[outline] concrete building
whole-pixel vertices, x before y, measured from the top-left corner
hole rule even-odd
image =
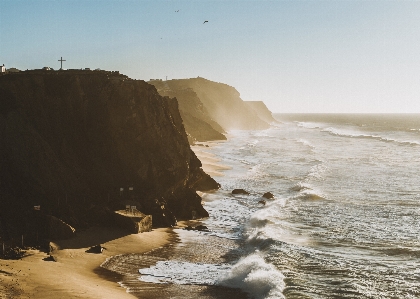
[[[0,73],[5,73],[6,71],[6,70],[4,63],[1,67],[0,65]]]

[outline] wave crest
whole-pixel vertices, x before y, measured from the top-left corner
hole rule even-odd
[[[355,138],[361,138],[372,139],[384,142],[394,142],[401,145],[418,146],[420,145],[420,141],[406,141],[398,140],[390,138],[383,137],[379,135],[364,134],[360,133],[353,132],[349,132],[342,130],[337,129],[330,127],[322,129],[323,132],[326,132],[334,136],[346,137]]]
[[[296,191],[298,192],[304,190],[311,189],[311,188],[307,186],[306,187],[304,183],[300,182],[289,189],[292,191]]]
[[[273,266],[273,265],[266,263],[259,253],[254,253],[240,260],[218,282],[219,285],[235,288],[239,288],[250,294],[257,299],[274,299],[285,298],[282,292],[285,286],[284,279],[284,275]]]

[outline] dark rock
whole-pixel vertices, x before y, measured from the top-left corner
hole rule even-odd
[[[267,192],[265,193],[264,193],[262,197],[267,198],[265,199],[270,199],[274,198],[274,196],[271,192]]]
[[[166,203],[160,203],[154,210],[153,215],[152,213],[153,219],[153,226],[156,227],[172,227],[177,225],[177,220],[170,209],[167,205]]]
[[[14,260],[21,259],[25,254],[27,252],[18,247],[9,247],[11,248],[6,248],[3,258],[6,259],[12,259]]]
[[[203,225],[199,225],[195,227],[193,227],[189,225],[190,226],[185,227],[184,230],[193,231],[209,231],[208,227]]]
[[[107,249],[103,247],[99,244],[100,245],[95,245],[91,247],[87,250],[85,251],[88,253],[102,253],[104,249]]]
[[[265,200],[261,200],[257,203],[264,205],[266,204],[266,201]]]
[[[209,215],[201,205],[201,199],[195,192],[201,178],[209,179],[201,168],[201,163],[191,150],[180,113],[177,99],[161,97],[155,87],[140,80],[132,80],[115,72],[97,71],[58,71],[44,72],[28,71],[0,76],[0,157],[0,211],[14,234],[25,229],[25,224],[21,221],[25,208],[40,205],[40,212],[52,215],[75,227],[86,225],[83,218],[90,206],[131,199],[137,200],[146,206],[146,201],[156,197],[165,197],[169,213],[165,213],[162,225],[173,225],[176,219],[190,219],[194,209],[199,217]],[[154,215],[144,210],[147,215]]]
[[[203,225],[199,225],[195,227],[195,230],[200,231],[208,231],[208,227]]]
[[[234,189],[232,192],[232,194],[242,194],[249,195],[250,193],[243,189]]]
[[[203,191],[203,192],[207,191],[216,190],[220,188],[220,184],[215,181],[211,176],[206,173],[198,180],[198,181],[195,186],[198,191]]]
[[[68,239],[74,236],[75,230],[75,229],[66,223],[59,219],[53,216],[47,215],[46,216],[48,227],[48,232],[49,238],[55,240]]]
[[[90,209],[88,213],[90,221],[94,223],[102,226],[118,228],[122,229],[134,234],[151,231],[152,227],[152,215],[146,215],[138,211],[135,215],[130,214],[124,215],[118,213],[109,209],[109,208],[101,206],[95,206]]]
[[[50,255],[42,260],[47,261],[57,262],[57,258],[55,256],[51,255]]]

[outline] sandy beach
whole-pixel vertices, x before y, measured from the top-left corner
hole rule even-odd
[[[57,262],[43,260],[49,255],[37,250],[27,250],[27,256],[20,260],[0,260],[0,298],[39,298],[46,299],[69,298],[128,298],[135,298],[117,283],[119,276],[105,278],[98,273],[98,267],[109,257],[120,254],[129,253],[143,253],[168,244],[171,233],[170,229],[163,228],[139,234],[128,234],[124,231],[107,228],[93,227],[87,230],[77,233],[76,237],[68,240],[58,241],[53,244],[55,248],[52,255],[57,258]],[[105,249],[102,254],[89,253],[85,252],[92,246],[100,243]]]
[[[208,149],[214,146],[223,141],[215,141],[213,142],[204,142],[198,143],[201,145],[195,145],[191,146],[191,148],[202,163],[202,169],[213,178],[223,176],[223,174],[221,171],[230,169],[229,167],[224,165],[220,163],[221,161],[217,156],[209,152]]]
[[[57,241],[52,244],[54,248],[52,254],[58,262],[44,260],[49,255],[38,250],[27,250],[26,256],[20,260],[0,260],[0,299],[19,298],[40,298],[44,299],[73,298],[89,298],[93,299],[112,298],[136,298],[118,284],[119,274],[99,268],[101,264],[108,258],[119,254],[142,253],[167,245],[171,242],[172,229],[168,228],[155,229],[151,232],[147,232],[139,234],[129,234],[123,230],[99,227],[93,227],[77,233],[73,239]],[[217,143],[207,142],[202,145],[196,145],[191,147],[202,163],[203,170],[213,177],[222,176],[221,170],[230,169],[222,165],[217,157],[206,150]],[[85,252],[91,247],[100,244],[107,249],[100,254]]]

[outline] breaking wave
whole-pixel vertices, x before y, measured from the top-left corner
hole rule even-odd
[[[359,133],[343,130],[336,129],[336,128],[329,127],[327,128],[323,128],[322,131],[330,134],[334,136],[346,137],[355,138],[361,138],[372,139],[384,142],[394,142],[400,145],[419,146],[420,142],[418,141],[398,140],[391,138],[387,138],[379,135],[367,134]]]
[[[206,264],[177,261],[158,261],[156,265],[148,268],[140,269],[139,272],[141,275],[140,280],[145,282],[162,283],[184,284],[185,285],[189,284],[202,285],[216,285],[220,275],[223,275],[230,267],[226,264]]]
[[[284,275],[271,264],[266,263],[261,255],[257,252],[256,252],[240,260],[227,272],[222,277],[218,282],[219,285],[235,288],[239,288],[247,292],[257,299],[277,299],[284,298],[283,291],[285,286],[284,279]]]

